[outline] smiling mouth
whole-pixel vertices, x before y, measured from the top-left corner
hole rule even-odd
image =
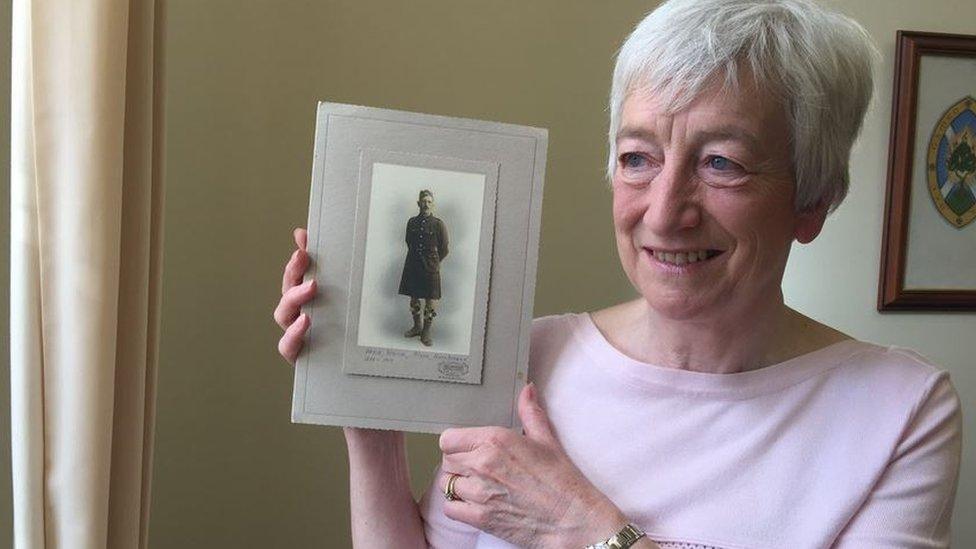
[[[683,265],[707,261],[723,253],[723,251],[710,249],[697,250],[674,252],[657,250],[649,248],[643,248],[657,260],[663,263],[674,265]]]

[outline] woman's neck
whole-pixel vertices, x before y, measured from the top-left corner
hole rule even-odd
[[[665,367],[699,372],[728,374],[763,368],[848,338],[843,334],[810,319],[785,306],[780,296],[749,311],[730,311],[726,315],[684,320],[661,318],[642,298],[594,313],[593,321],[612,345],[625,354],[637,360]]]

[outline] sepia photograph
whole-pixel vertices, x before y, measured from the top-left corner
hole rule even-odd
[[[385,163],[374,163],[372,170],[362,294],[359,315],[357,344],[361,346],[447,353],[467,356],[470,352],[479,254],[485,183],[485,174],[434,169]]]
[[[341,367],[344,374],[474,384],[481,383],[486,317],[491,274],[497,178],[496,164],[368,147],[360,153],[349,282],[349,299]]]

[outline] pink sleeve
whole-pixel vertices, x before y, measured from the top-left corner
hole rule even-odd
[[[962,425],[960,401],[947,372],[938,372],[929,378],[924,395],[917,406],[887,467],[872,491],[835,542],[836,548],[869,547],[946,548],[950,546],[950,523],[960,468]]]
[[[444,515],[443,507],[445,500],[439,489],[437,482],[442,474],[439,466],[433,477],[432,483],[420,501],[420,508],[428,546],[433,549],[460,549],[475,548],[480,530],[464,523],[452,520]]]

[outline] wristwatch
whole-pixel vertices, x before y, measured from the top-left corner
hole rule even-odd
[[[632,524],[627,524],[624,528],[606,540],[586,547],[585,549],[626,549],[630,547],[637,541],[646,536],[644,532],[636,526]]]

